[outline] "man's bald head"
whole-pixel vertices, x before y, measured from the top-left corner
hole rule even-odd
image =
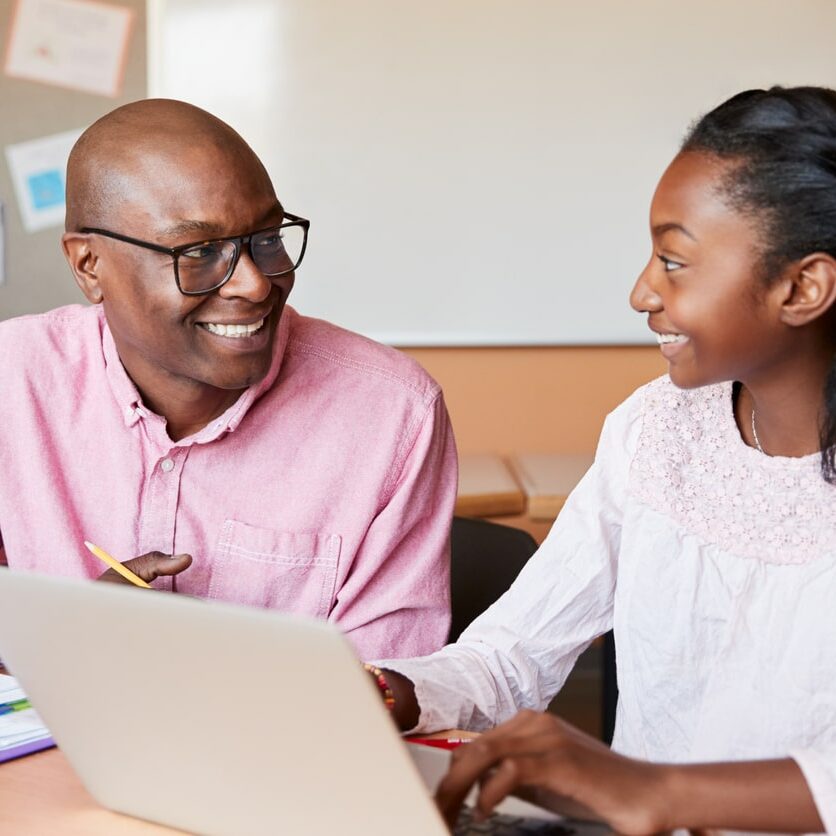
[[[151,409],[168,418],[171,407],[191,417],[193,404],[203,399],[223,412],[245,388],[262,379],[271,366],[275,337],[284,306],[295,279],[293,271],[266,274],[262,269],[264,250],[253,253],[254,241],[280,247],[285,214],[263,165],[239,135],[222,121],[191,105],[169,100],[145,100],[119,108],[92,125],[73,148],[68,167],[66,231],[61,242],[74,277],[88,301],[101,305],[122,364]],[[222,283],[204,292],[185,293],[180,284],[184,257],[188,265],[184,272],[203,270]],[[253,325],[247,336],[230,337],[209,325]],[[201,243],[181,255],[169,251]],[[220,242],[238,239],[233,252]]]
[[[74,146],[67,163],[66,231],[78,231],[85,227],[106,227],[121,215],[123,207],[136,195],[138,179],[161,177],[172,179],[172,173],[203,160],[205,165],[258,170],[269,185],[269,178],[257,157],[236,131],[221,120],[195,106],[175,100],[149,99],[127,104],[102,117],[85,131]],[[177,182],[169,182],[170,188],[177,189]]]

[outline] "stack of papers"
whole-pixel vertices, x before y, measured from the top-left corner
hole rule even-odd
[[[8,707],[27,698],[14,677],[0,674],[0,762],[26,755],[55,745],[48,730],[35,710],[30,707],[12,710]]]

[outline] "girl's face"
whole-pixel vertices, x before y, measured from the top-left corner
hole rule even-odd
[[[780,354],[784,335],[767,289],[758,274],[758,259],[762,246],[757,234],[756,220],[730,207],[721,192],[723,178],[733,164],[696,151],[678,154],[661,178],[651,205],[650,222],[653,250],[652,257],[635,284],[630,299],[633,309],[648,313],[648,325],[658,336],[661,351],[668,361],[671,379],[679,387],[690,388],[727,380],[749,380]]]

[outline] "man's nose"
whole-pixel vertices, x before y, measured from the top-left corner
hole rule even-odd
[[[654,279],[654,260],[652,259],[644,269],[637,279],[630,294],[630,303],[633,309],[638,312],[651,312],[660,310],[663,306],[661,297],[655,286]]]
[[[244,246],[231,278],[217,291],[223,298],[231,298],[240,297],[256,303],[264,301],[270,294],[272,287],[272,282],[254,263],[249,252],[249,248]]]

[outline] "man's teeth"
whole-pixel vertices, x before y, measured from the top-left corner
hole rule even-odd
[[[684,335],[680,334],[669,334],[657,333],[657,340],[659,344],[686,342],[688,338]]]
[[[205,329],[214,334],[227,337],[243,337],[250,336],[257,332],[263,325],[265,320],[263,318],[255,323],[245,325],[233,324],[211,323],[201,323]]]

